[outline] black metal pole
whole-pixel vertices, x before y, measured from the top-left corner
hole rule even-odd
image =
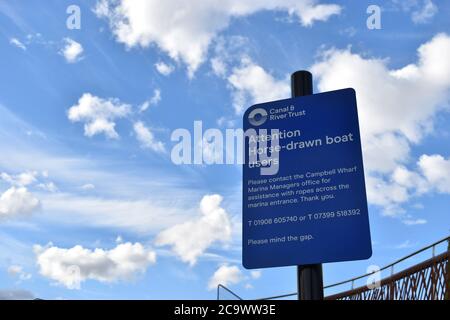
[[[323,300],[324,296],[323,291],[323,281],[322,264],[316,264],[312,265],[303,265],[297,266],[297,276],[298,300]],[[291,76],[291,89],[292,97],[304,96],[313,94],[313,87],[312,74],[307,71],[296,71]]]

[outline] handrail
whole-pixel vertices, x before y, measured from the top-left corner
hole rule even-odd
[[[432,244],[422,248],[404,257],[399,259],[394,262],[387,265],[383,267],[378,271],[376,272],[380,272],[392,267],[412,257],[431,248],[433,248],[442,243],[446,241],[450,241],[450,236],[448,236]],[[336,283],[326,286],[324,286],[324,289],[326,289],[334,287],[355,281],[369,276],[375,274],[375,270],[374,272],[364,274],[364,275],[359,276],[340,282]]]
[[[426,260],[418,264],[412,266],[395,274],[381,280],[379,286],[381,287],[389,284],[411,275],[416,273],[426,268],[432,267],[435,263],[443,261],[448,260],[450,255],[450,251],[445,251],[445,252]],[[361,286],[350,290],[337,293],[326,297],[327,300],[335,300],[340,299],[344,297],[355,295],[355,294],[370,290],[365,286]]]
[[[354,281],[373,275],[374,273],[383,271],[387,269],[391,268],[391,272],[390,276],[394,275],[393,268],[394,266],[410,258],[431,248],[433,249],[433,257],[435,254],[435,247],[440,244],[445,242],[449,242],[449,248],[450,246],[450,236],[446,237],[420,249],[413,252],[387,265],[376,271],[369,273],[364,274],[347,280],[335,283],[330,285],[324,286],[324,289],[327,289],[349,283],[354,283]],[[286,294],[277,296],[267,297],[269,298],[257,299],[258,300],[270,300],[288,297],[295,296],[299,293],[295,292],[295,293]],[[218,286],[217,293],[219,300],[219,288],[221,287],[242,301],[243,299],[224,286],[219,284]]]
[[[294,296],[294,295],[297,296],[297,292],[292,294],[287,294],[276,296],[269,297],[265,298],[256,299],[257,301],[262,300],[271,300],[284,298]]]

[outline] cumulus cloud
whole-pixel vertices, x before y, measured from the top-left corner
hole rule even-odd
[[[51,245],[44,247],[38,245],[34,246],[34,251],[36,255],[36,260],[40,274],[65,286],[70,289],[78,289],[80,284],[87,280],[94,280],[107,283],[122,281],[132,280],[136,275],[144,273],[150,265],[156,263],[156,255],[154,251],[146,248],[141,243],[123,243],[110,250],[98,249],[90,250],[78,245],[72,248],[67,249],[61,248]]]
[[[255,63],[247,57],[243,57],[241,64],[233,69],[227,80],[233,92],[233,105],[236,112],[238,114],[242,113],[246,106],[257,103],[281,99],[290,98],[290,93],[289,78],[287,77],[283,80],[277,80],[263,68]]]
[[[31,193],[24,187],[11,187],[3,193],[0,197],[0,218],[8,218],[19,215],[25,215],[30,214],[34,211],[40,207],[40,201]]]
[[[131,106],[127,104],[122,103],[117,99],[104,99],[93,95],[89,93],[84,93],[79,100],[77,104],[72,106],[68,111],[68,117],[71,122],[84,122],[84,134],[89,137],[99,134],[105,134],[106,137],[113,139],[117,139],[119,136],[115,129],[115,120],[118,119],[123,118],[130,114],[131,110]]]
[[[431,186],[433,186],[438,192],[450,194],[450,158],[446,159],[440,155],[422,155],[419,160],[418,165],[423,175]]]
[[[175,69],[173,65],[162,62],[159,62],[155,64],[155,67],[158,72],[163,75],[166,76],[170,75]]]
[[[394,140],[398,134],[409,142],[419,142],[422,137],[432,129],[433,115],[448,103],[448,91],[450,87],[450,60],[446,50],[450,49],[450,37],[445,34],[439,34],[430,41],[422,45],[418,50],[419,62],[394,70],[389,70],[386,65],[386,60],[376,59],[366,59],[348,50],[330,50],[324,54],[324,61],[314,65],[312,69],[316,77],[320,77],[318,83],[320,91],[326,91],[351,86],[356,89],[361,111],[361,125],[364,137],[377,141],[388,132]]]
[[[84,50],[81,44],[70,38],[65,38],[63,39],[64,43],[64,47],[61,49],[60,53],[65,59],[68,63],[74,63],[79,61],[82,57]]]
[[[415,194],[421,194],[430,190],[429,182],[433,184],[441,191],[446,191],[446,181],[436,177],[431,171],[424,175],[419,172],[412,172],[404,167],[411,161],[411,147],[420,143],[425,136],[433,131],[434,119],[437,113],[447,109],[449,104],[450,73],[450,38],[447,34],[440,33],[418,48],[418,61],[398,69],[388,69],[387,60],[368,58],[352,53],[350,49],[341,50],[333,49],[323,53],[322,60],[312,67],[312,71],[318,81],[319,91],[326,91],[349,87],[355,88],[357,95],[365,165],[367,173],[367,187],[369,202],[384,207],[386,215],[403,215],[401,204],[407,201]],[[432,157],[433,165],[439,165],[440,174],[448,171],[442,158]],[[424,157],[423,164],[430,158]]]
[[[145,126],[143,122],[139,121],[134,124],[133,128],[136,135],[137,140],[140,142],[142,148],[145,148],[153,150],[153,151],[161,153],[165,152],[165,148],[163,143],[160,141],[156,140],[153,133],[150,130],[150,129]]]
[[[10,185],[10,188],[0,194],[0,218],[10,218],[15,216],[26,215],[30,214],[40,207],[40,201],[27,189],[32,185],[38,182],[38,177],[39,173],[36,171],[27,171],[15,175],[4,172],[0,173],[0,179],[4,181]],[[39,184],[37,186],[39,187],[43,184]],[[44,178],[44,171],[42,174]],[[44,184],[48,186],[48,183]]]
[[[208,290],[212,290],[216,289],[219,284],[224,286],[228,286],[232,284],[236,284],[244,280],[245,278],[242,273],[240,269],[236,266],[232,266],[225,264],[218,268],[210,279],[208,283]]]
[[[246,275],[242,271],[238,266],[226,264],[220,266],[210,278],[208,284],[208,289],[212,290],[216,289],[219,284],[227,287],[231,285],[250,280],[256,280],[260,278],[262,274],[262,272],[258,270],[254,270]],[[247,282],[244,287],[247,289],[252,289],[253,285],[249,282]]]
[[[403,214],[405,210],[398,205],[406,202],[409,200],[409,196],[407,188],[401,186],[383,178],[384,177],[378,177],[368,174],[370,175],[366,175],[366,186],[368,202],[371,204],[379,206],[383,208],[383,214],[390,216],[397,216]]]
[[[157,237],[155,241],[156,245],[161,246],[171,246],[174,253],[184,262],[194,265],[202,254],[215,242],[228,243],[231,239],[232,227],[229,215],[221,206],[222,196],[217,195],[207,195],[203,197],[200,203],[200,209],[201,215],[199,218],[176,225],[161,232]]]
[[[403,166],[398,166],[392,174],[392,178],[393,182],[407,189],[412,191],[419,195],[423,194],[429,191],[430,187],[428,182],[420,173],[410,170]]]
[[[155,0],[98,0],[95,10],[98,17],[104,17],[109,21],[110,27],[118,42],[123,43],[128,47],[156,45],[173,59],[187,64],[189,73],[191,77],[195,71],[205,59],[211,42],[219,32],[225,29],[232,18],[248,16],[260,11],[266,10],[283,11],[297,18],[303,26],[310,26],[316,21],[324,21],[333,15],[339,14],[341,10],[340,6],[333,4],[320,4],[315,0],[262,0],[258,1],[248,0],[217,0],[207,1],[197,0],[180,2],[175,0],[168,0],[163,2]]]

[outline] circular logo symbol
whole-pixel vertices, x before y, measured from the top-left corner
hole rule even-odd
[[[267,119],[268,114],[266,110],[261,108],[257,108],[250,112],[248,116],[249,123],[254,126],[259,126],[265,123]]]

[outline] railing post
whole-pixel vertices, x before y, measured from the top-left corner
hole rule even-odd
[[[389,300],[394,300],[395,293],[395,289],[394,282],[391,281],[389,284]]]
[[[431,266],[431,300],[436,300],[436,289],[438,276],[436,272],[437,266],[437,262],[433,262],[433,263]],[[433,260],[436,256],[436,246],[434,245],[431,249],[433,257]]]
[[[437,276],[436,271],[437,267],[437,263],[438,262],[434,261],[431,266],[431,293],[431,300],[436,300],[436,288]]]
[[[390,281],[389,286],[389,300],[394,300],[395,298],[395,283],[392,281]],[[391,280],[394,274],[394,265],[392,265],[390,269],[390,274]]]
[[[447,253],[448,253],[447,256],[446,269],[444,277],[446,283],[445,290],[446,290],[444,299],[446,300],[450,300],[450,264],[449,260],[450,254],[450,238],[446,241],[448,242]]]

